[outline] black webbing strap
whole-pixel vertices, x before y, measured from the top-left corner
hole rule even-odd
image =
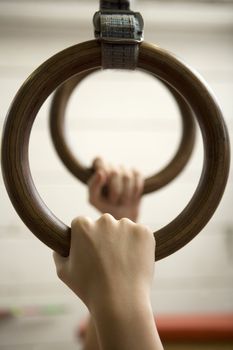
[[[121,10],[129,10],[130,8],[130,1],[124,0],[115,0],[110,1],[100,0],[100,10],[109,9],[114,10],[112,9]]]
[[[94,15],[95,37],[101,41],[102,47],[102,66],[104,69],[109,68],[132,69],[136,69],[137,64],[139,44],[143,39],[143,21],[142,16],[138,13],[134,12],[129,9],[129,1],[100,1],[100,11]]]

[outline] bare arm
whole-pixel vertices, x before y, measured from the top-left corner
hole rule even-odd
[[[97,310],[93,310],[93,319],[95,323],[99,340],[101,350],[132,350],[130,349],[139,350],[143,349],[150,350],[161,350],[163,349],[155,324],[149,297],[139,293],[138,295],[128,295],[130,300],[126,300],[128,296],[124,295],[121,301],[113,301],[103,302],[103,305],[98,305]]]
[[[135,222],[137,221],[138,217],[141,200],[141,194],[143,189],[144,181],[142,176],[138,171],[124,168],[119,166],[118,167],[107,164],[102,158],[96,158],[93,163],[95,173],[88,183],[89,199],[90,203],[102,213],[109,213],[116,219],[120,219],[124,217],[128,218]],[[88,322],[86,334],[84,342],[84,350],[100,350],[94,322],[91,317]],[[102,191],[105,185],[108,190],[108,196],[103,196]]]
[[[136,224],[127,219],[115,220],[110,214],[105,214],[95,221],[82,217],[75,219],[72,223],[70,256],[65,259],[54,253],[58,276],[65,283],[80,297],[89,309],[94,321],[101,350],[125,350],[134,349],[159,350],[163,349],[157,332],[154,323],[150,300],[150,292],[153,274],[155,245],[153,234],[149,229],[142,225]]]

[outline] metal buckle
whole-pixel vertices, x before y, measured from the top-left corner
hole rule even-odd
[[[93,21],[95,32],[95,38],[107,43],[118,44],[137,44],[143,41],[144,37],[143,38],[144,22],[142,16],[139,12],[134,12],[130,10],[101,10],[103,11],[98,11],[94,14]],[[103,15],[110,15],[114,16],[125,15],[133,16],[137,20],[138,28],[135,28],[134,37],[135,38],[129,38],[110,36],[104,36],[102,32],[101,23],[101,16],[105,16]]]

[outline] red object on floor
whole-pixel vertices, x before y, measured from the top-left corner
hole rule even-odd
[[[233,341],[233,314],[218,314],[200,315],[196,315],[185,315],[157,316],[156,319],[157,328],[161,338],[164,341],[208,341]]]
[[[210,342],[219,341],[233,341],[233,314],[214,314],[204,315],[199,314],[195,315],[161,315],[156,317],[156,323],[160,337],[161,337],[162,341],[177,341],[181,342],[190,341],[196,342],[200,341],[204,342],[206,341]],[[78,331],[78,336],[81,340],[85,339],[87,327],[88,320],[84,320],[80,325]]]

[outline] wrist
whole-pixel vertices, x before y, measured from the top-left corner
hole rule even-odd
[[[141,295],[136,298],[133,295],[131,299],[128,298],[115,300],[110,302],[108,301],[102,304],[100,303],[92,309],[92,314],[99,340],[103,350],[111,348],[112,350],[141,349],[145,348],[149,350],[163,350],[156,327],[152,310],[151,303],[149,298]]]
[[[106,291],[106,293],[102,294],[101,297],[96,297],[89,306],[89,310],[91,314],[94,319],[98,319],[102,317],[102,315],[109,315],[109,317],[123,317],[125,313],[128,314],[132,313],[139,312],[139,310],[151,310],[151,305],[149,293],[144,292],[146,291],[141,291],[133,292],[129,293],[121,288],[121,290],[110,291]]]

